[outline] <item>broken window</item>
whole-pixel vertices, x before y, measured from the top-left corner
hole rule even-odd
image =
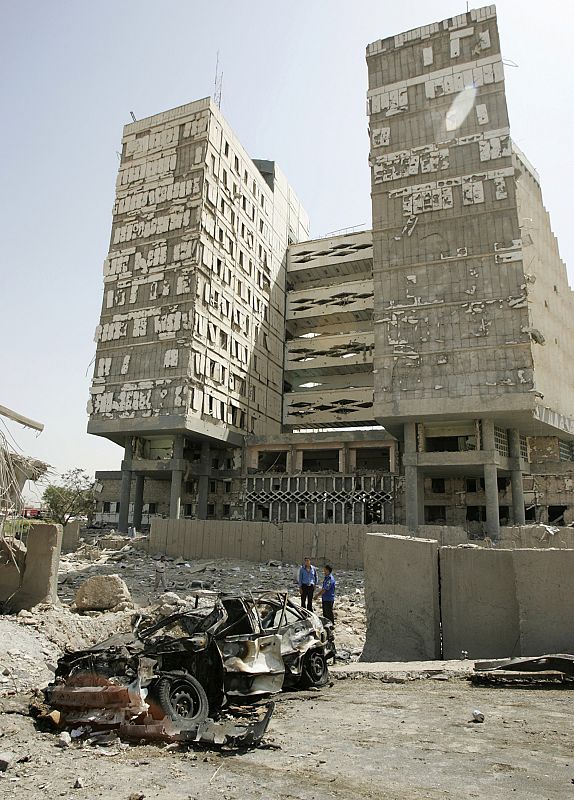
[[[446,489],[445,488],[445,478],[431,478],[431,491],[434,493],[445,493]]]
[[[485,507],[481,506],[467,506],[466,511],[466,521],[479,522],[484,521],[486,513]]]
[[[148,513],[154,515],[152,514],[157,514],[157,503],[153,502],[148,504]]]
[[[303,450],[303,472],[339,472],[339,453],[338,449],[330,449],[326,450]]]
[[[446,524],[446,513],[445,506],[425,506],[424,511],[425,523],[430,524]]]
[[[569,506],[563,505],[552,505],[548,507],[548,520],[549,524],[554,525],[563,526],[565,525],[564,514],[567,510]]]
[[[258,454],[258,463],[257,470],[263,472],[277,472],[282,473],[286,472],[287,466],[287,450],[283,451],[260,451]]]
[[[207,507],[207,519],[214,519],[215,517],[215,504],[208,504]]]
[[[390,452],[389,448],[358,448],[356,451],[356,470],[362,470],[383,471],[388,472],[390,469]]]
[[[460,440],[465,437],[451,436],[439,436],[437,437],[427,437],[425,443],[425,448],[427,452],[456,452],[465,448],[460,446]]]
[[[229,517],[231,512],[231,508],[229,504],[224,504],[223,507],[223,517]]]

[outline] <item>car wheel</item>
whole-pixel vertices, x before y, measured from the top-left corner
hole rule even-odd
[[[207,719],[209,712],[209,705],[207,696],[200,682],[194,677],[187,673],[174,673],[161,679],[157,682],[155,693],[162,709],[170,719],[188,729],[198,725]]]
[[[305,655],[303,663],[302,674],[302,679],[303,685],[310,686],[324,686],[329,680],[329,672],[324,654],[318,650],[312,650]]]

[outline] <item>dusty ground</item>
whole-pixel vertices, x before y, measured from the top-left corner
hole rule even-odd
[[[0,795],[4,798],[114,798],[128,800],[131,793],[149,800],[228,799],[242,798],[318,800],[322,798],[387,798],[395,800],[426,798],[522,798],[558,800],[574,796],[574,760],[570,690],[562,689],[475,688],[462,679],[414,681],[399,685],[363,680],[337,680],[331,688],[319,692],[280,695],[267,740],[281,749],[259,749],[243,754],[202,751],[172,751],[156,746],[137,746],[126,749],[57,748],[55,735],[35,732],[31,719],[17,714],[0,715],[0,750],[11,750],[31,760],[14,766],[0,777]],[[486,716],[484,724],[469,723],[473,709],[479,707]],[[79,777],[83,788],[72,788]]]
[[[60,597],[64,605],[0,619],[0,752],[11,750],[19,761],[0,774],[0,798],[97,798],[166,800],[258,798],[268,800],[335,798],[391,798],[398,800],[425,798],[529,798],[536,800],[574,798],[574,738],[571,712],[572,689],[476,688],[463,679],[445,676],[462,673],[469,662],[430,665],[444,671],[439,675],[421,665],[411,665],[414,670],[434,677],[414,681],[408,663],[396,684],[397,672],[392,664],[372,668],[373,679],[364,678],[364,666],[356,663],[366,634],[362,572],[338,572],[337,643],[346,660],[334,669],[334,685],[322,691],[281,694],[266,740],[271,746],[243,754],[203,750],[167,749],[163,746],[115,744],[108,748],[74,744],[69,750],[57,747],[57,734],[37,731],[28,713],[28,691],[47,684],[63,646],[78,648],[102,639],[117,629],[128,629],[133,610],[80,616],[68,607],[79,584],[92,574],[119,573],[127,584],[137,607],[162,602],[162,594],[153,590],[154,558],[131,548],[115,552],[88,545],[61,560]],[[182,558],[168,565],[168,589],[185,599],[193,580],[202,580],[215,590],[286,589],[296,594],[295,565],[262,565],[233,561],[186,562]],[[483,725],[470,722],[475,707],[486,715]]]

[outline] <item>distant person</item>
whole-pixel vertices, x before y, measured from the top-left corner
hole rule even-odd
[[[311,611],[313,610],[313,598],[316,586],[318,585],[318,577],[316,568],[312,565],[309,557],[304,558],[304,564],[300,567],[298,577],[298,583],[300,588],[301,600],[301,607],[306,608]]]
[[[322,603],[322,610],[323,616],[334,624],[334,614],[333,610],[335,597],[336,586],[336,582],[332,572],[332,567],[328,564],[324,566],[324,577],[321,590],[317,593],[317,597],[321,597]]]
[[[154,589],[158,589],[160,585],[165,592],[167,588],[166,583],[166,564],[165,557],[166,556],[162,555],[159,561],[156,561],[155,570],[155,582]]]

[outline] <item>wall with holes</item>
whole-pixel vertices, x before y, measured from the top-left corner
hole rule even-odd
[[[247,154],[212,101],[205,99],[125,126],[113,214],[110,250],[104,264],[104,295],[100,322],[96,330],[97,351],[89,407],[91,432],[102,433],[142,429],[153,431],[154,427],[197,431],[224,440],[230,430],[239,434],[278,432],[281,420],[285,275],[284,259],[288,242],[308,236],[308,219],[291,187],[274,162],[254,162]]]
[[[532,410],[535,404],[534,358],[540,355],[540,339],[530,311],[532,285],[527,278],[518,199],[516,157],[510,135],[504,88],[504,75],[494,6],[490,6],[374,43],[367,50],[369,76],[368,111],[370,124],[374,244],[375,330],[375,407],[377,419],[422,417],[426,414]]]
[[[373,326],[374,290],[372,276],[372,231],[361,231],[293,245],[289,249],[287,267],[288,292],[286,317],[287,339],[285,346],[285,381],[288,388],[284,400],[284,424],[290,428],[315,426],[326,427],[373,423],[373,360],[374,338]]]

